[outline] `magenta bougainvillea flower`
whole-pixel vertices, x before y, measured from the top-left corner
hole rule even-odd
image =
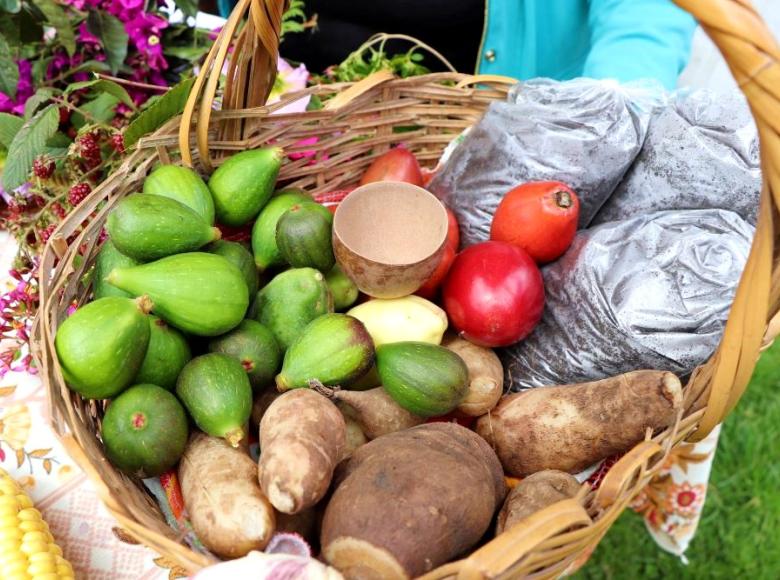
[[[124,24],[130,40],[131,44],[135,46],[150,70],[159,72],[168,68],[168,64],[163,55],[163,48],[161,42],[161,31],[168,26],[168,21],[151,13],[141,13]]]

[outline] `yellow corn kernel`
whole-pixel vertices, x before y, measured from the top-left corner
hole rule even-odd
[[[0,577],[4,580],[69,580],[74,578],[72,566],[62,556],[62,551],[56,544],[47,524],[24,491],[4,470],[0,469]]]

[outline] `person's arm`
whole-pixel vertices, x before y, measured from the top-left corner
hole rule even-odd
[[[668,0],[590,0],[589,21],[591,32],[591,48],[584,67],[583,76],[598,78],[614,78],[623,81],[645,78],[657,78],[668,90],[675,87],[678,76],[688,61],[692,35],[696,25],[692,17]]]

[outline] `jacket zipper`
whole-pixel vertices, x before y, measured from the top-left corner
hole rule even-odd
[[[485,0],[484,16],[483,25],[483,29],[478,51],[475,69],[475,74],[479,74],[479,73],[486,36],[488,24],[489,2],[491,0]]]

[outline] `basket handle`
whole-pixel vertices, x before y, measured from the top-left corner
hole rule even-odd
[[[359,97],[373,88],[394,78],[393,72],[386,70],[380,70],[374,72],[369,75],[327,101],[323,108],[329,111],[341,109]]]
[[[591,524],[592,520],[581,504],[573,499],[566,499],[555,503],[527,517],[466,558],[441,567],[419,578],[418,580],[434,580],[457,575],[458,580],[492,578],[506,571],[541,543],[557,534],[576,526],[585,526]]]
[[[226,84],[221,108],[228,109],[251,108],[265,104],[276,77],[282,18],[287,0],[239,0],[211,48],[193,85],[183,112],[179,130],[179,146],[183,163],[189,166],[194,165],[190,145],[190,129],[197,108],[196,145],[201,162],[208,171],[214,166],[208,147],[209,124],[222,70],[227,61]],[[227,129],[234,131],[240,130],[240,118]],[[237,33],[233,56],[228,60],[229,49]],[[242,28],[241,23],[248,12],[250,16]]]
[[[595,503],[603,509],[608,508],[621,496],[626,487],[630,483],[637,471],[645,468],[648,461],[654,456],[662,451],[662,447],[656,442],[647,440],[636,446],[611,467],[602,481],[595,496]]]

